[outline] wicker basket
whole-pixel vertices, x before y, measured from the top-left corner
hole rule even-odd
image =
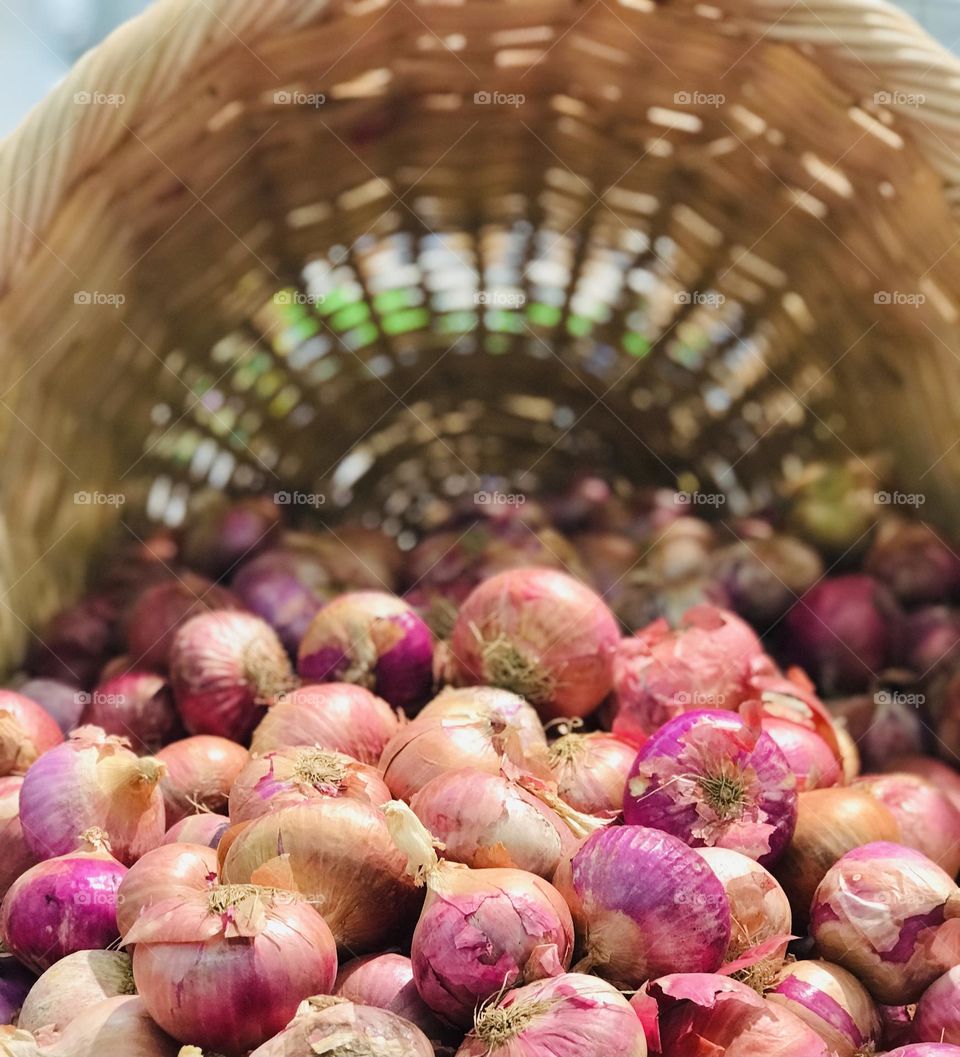
[[[3,435],[0,639],[6,663],[19,656],[34,625],[80,586],[88,556],[122,514],[124,536],[146,517],[176,520],[192,492],[206,486],[322,493],[325,512],[386,510],[393,528],[418,522],[433,494],[475,488],[478,474],[527,490],[563,479],[579,461],[632,480],[706,481],[744,507],[819,452],[855,456],[890,447],[901,484],[928,497],[928,516],[950,517],[960,454],[952,405],[960,392],[957,293],[960,288],[960,65],[894,8],[877,0],[598,0],[411,2],[404,0],[162,0],[90,53],[0,150],[0,341]]]

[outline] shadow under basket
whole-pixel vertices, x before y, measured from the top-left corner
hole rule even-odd
[[[178,522],[192,493],[205,488],[323,494],[322,518],[365,514],[414,531],[432,496],[473,491],[486,479],[525,491],[562,484],[579,464],[639,483],[688,481],[728,494],[731,509],[747,510],[812,458],[889,451],[897,482],[928,500],[923,513],[944,523],[956,513],[958,365],[960,65],[893,6],[865,0],[716,0],[712,3],[634,0],[498,2],[161,0],[87,56],[0,149],[0,417],[3,440],[0,627],[4,667],[16,662],[36,625],[80,588],[89,559],[116,523]]]

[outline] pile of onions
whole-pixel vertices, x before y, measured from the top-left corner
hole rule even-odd
[[[35,701],[57,722],[63,734],[67,734],[78,724],[86,702],[83,694],[78,693],[76,686],[56,679],[36,678],[25,682],[16,688],[18,693]]]
[[[280,530],[280,513],[273,501],[265,496],[250,497],[226,502],[220,495],[214,494],[195,504],[182,539],[182,554],[188,564],[215,578],[225,575],[241,562],[269,546]]]
[[[599,830],[587,838],[574,856],[560,866],[554,880],[572,910],[584,967],[590,966],[617,985],[629,989],[668,972],[713,972],[721,966],[731,940],[731,913],[724,886],[700,855],[680,840],[659,830],[630,825]]]
[[[396,596],[376,591],[357,591],[340,595],[321,610],[310,624],[299,645],[297,666],[299,674],[309,682],[346,682],[366,687],[396,707],[412,705],[428,696],[433,680],[433,634],[409,604]]]
[[[434,1057],[434,1048],[422,1031],[412,1023],[385,1009],[354,1003],[345,998],[327,995],[318,995],[307,999],[300,1006],[295,1017],[284,1031],[255,1050],[249,1057],[288,1057],[315,1054],[331,1054],[381,1055],[392,1057]]]
[[[344,683],[328,683],[303,686],[288,693],[272,706],[255,731],[251,743],[251,750],[255,755],[293,745],[313,745],[350,756],[364,763],[376,764],[390,738],[400,729],[398,716],[385,701],[361,687]]]
[[[356,954],[381,949],[402,938],[420,906],[420,896],[410,878],[405,875],[405,860],[392,841],[381,809],[358,798],[318,796],[297,806],[283,808],[231,828],[218,847],[222,862],[221,875],[225,882],[264,884],[300,893],[322,914],[341,947]]]
[[[932,983],[923,994],[917,1004],[911,1031],[911,1038],[917,1042],[943,1042],[960,1046],[960,965],[953,967]]]
[[[841,787],[804,792],[798,795],[797,822],[792,841],[778,863],[774,872],[790,900],[795,931],[806,926],[814,893],[830,867],[849,851],[873,841],[900,841],[900,828],[893,816],[877,799],[860,790]]]
[[[782,616],[799,596],[815,584],[823,575],[823,563],[818,553],[804,542],[789,536],[771,534],[767,537],[739,540],[714,553],[711,559],[712,572],[726,590],[732,608],[755,625],[768,626]]]
[[[23,778],[18,776],[0,777],[0,847],[2,851],[0,858],[0,899],[10,886],[24,871],[37,862],[38,858],[27,845],[19,817],[19,801]]]
[[[9,953],[0,953],[0,1024],[16,1024],[23,1004],[35,982],[35,977]]]
[[[815,1031],[838,1057],[856,1057],[879,1041],[881,1025],[877,1009],[870,995],[854,976],[839,966],[824,961],[807,960],[794,962],[784,968],[767,995],[768,1000],[788,1008]]]
[[[236,778],[230,794],[229,811],[231,821],[235,823],[257,818],[269,812],[323,797],[355,798],[379,807],[392,798],[377,769],[337,752],[306,746],[299,746],[274,751],[253,757]]]
[[[168,829],[163,840],[163,845],[178,843],[192,843],[216,848],[220,840],[230,826],[230,820],[227,816],[205,811],[185,817]]]
[[[671,629],[665,621],[657,621],[633,637],[624,639],[617,650],[614,668],[614,688],[617,699],[612,731],[622,737],[641,743],[667,721],[687,711],[707,708],[736,710],[742,702],[756,695],[748,680],[757,672],[774,670],[757,636],[745,622],[731,613],[708,606],[699,606],[688,611],[677,629]]]
[[[472,869],[438,859],[431,836],[406,804],[392,800],[385,808],[391,836],[407,858],[407,869],[420,885],[427,886],[427,897],[411,942],[411,959],[417,990],[429,1007],[449,1022],[465,1027],[470,1024],[477,1005],[512,986],[560,973],[568,969],[573,950],[574,933],[570,912],[559,892],[541,878],[517,869]]]
[[[0,690],[0,776],[24,773],[37,758],[49,749],[61,743],[63,738],[59,725],[38,703],[23,694],[8,690]]]
[[[548,760],[550,771],[557,784],[559,796],[574,809],[602,818],[615,818],[621,812],[627,779],[637,751],[635,746],[610,733],[600,731],[586,734],[570,733],[563,735],[550,745]]]
[[[329,992],[335,980],[337,965],[335,942],[322,917],[310,905],[287,894],[252,885],[219,885],[190,893],[185,892],[145,908],[125,937],[125,943],[134,945],[133,970],[138,993],[154,1021],[176,1039],[217,1050],[234,1057],[264,1042],[287,1024],[304,995]]]
[[[179,718],[174,705],[171,688],[164,678],[150,670],[132,669],[107,679],[99,684],[91,693],[83,715],[83,723],[100,727],[108,734],[126,737],[137,752],[155,752],[175,735],[179,727]]]
[[[935,862],[953,878],[960,872],[960,812],[948,796],[930,782],[911,773],[895,773],[865,776],[854,783],[854,788],[862,788],[885,805],[900,825],[902,843],[921,852]]]
[[[161,841],[165,830],[164,802],[159,783],[165,772],[164,764],[155,757],[137,757],[119,738],[108,736],[98,727],[78,728],[67,741],[43,754],[27,771],[20,794],[20,818],[27,847],[39,859],[65,854],[77,847],[78,834],[96,827],[106,835],[114,857],[128,866]]]
[[[237,776],[250,759],[246,748],[229,739],[213,735],[197,735],[173,742],[156,754],[167,770],[160,783],[166,810],[166,820],[168,827],[198,811],[220,812],[226,809],[230,790]]]
[[[929,524],[923,521],[909,521],[891,518],[880,525],[865,563],[866,570],[887,586],[901,603],[908,605],[928,604],[945,601],[960,595],[960,559],[953,550]]]
[[[106,999],[135,993],[130,956],[121,950],[79,950],[66,956],[47,969],[33,985],[20,1012],[18,1026],[35,1033],[43,1029],[60,1034],[70,1022],[89,1008]]]
[[[664,724],[641,748],[631,769],[624,801],[624,819],[629,825],[648,826],[673,834],[694,847],[717,846],[739,851],[766,865],[775,862],[791,839],[797,817],[796,779],[772,737],[732,712],[707,710],[687,712]]]
[[[218,861],[216,851],[206,846],[187,844],[167,844],[146,853],[127,872],[120,885],[118,894],[116,920],[121,938],[125,936],[145,911],[171,899],[186,898],[209,889],[217,883]]]
[[[157,1026],[141,998],[135,995],[121,995],[105,999],[82,1012],[72,1019],[58,1038],[38,1051],[39,1057],[177,1057],[179,1044]]]
[[[461,608],[450,640],[460,682],[496,686],[518,693],[536,707],[542,718],[587,715],[595,709],[612,689],[613,655],[620,637],[617,621],[601,598],[583,584],[556,570],[541,568],[524,568],[505,571],[482,582],[470,595]]]
[[[849,852],[831,867],[816,891],[811,910],[811,932],[822,955],[853,972],[878,1002],[893,1005],[915,1002],[936,978],[960,961],[960,891],[950,876],[925,856],[911,848],[887,842],[873,842]]]
[[[188,731],[194,734],[214,734],[245,743],[264,714],[263,709],[294,686],[294,677],[287,654],[272,628],[258,617],[238,611],[220,610],[201,614],[190,619],[176,633],[170,651],[170,672],[179,711]]]
[[[81,836],[78,850],[40,862],[18,877],[7,892],[0,907],[0,928],[6,949],[34,971],[41,973],[61,958],[78,950],[105,948],[118,938],[116,913],[118,888],[127,870],[110,853],[102,833],[92,829]]]
[[[596,977],[575,973],[566,973],[549,979],[537,981],[508,992],[502,999],[481,1009],[476,1017],[473,1029],[458,1052],[458,1057],[613,1057],[646,1057],[647,1051],[643,1027],[627,1000],[611,985]]]

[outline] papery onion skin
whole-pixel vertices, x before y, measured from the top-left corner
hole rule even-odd
[[[177,1057],[180,1045],[162,1030],[149,1015],[141,998],[136,995],[123,995],[105,999],[80,1013],[68,1024],[59,1038],[39,1050],[43,1057]]]
[[[255,731],[251,743],[251,751],[257,754],[294,745],[312,745],[346,754],[364,763],[377,764],[387,743],[401,726],[396,712],[383,700],[362,687],[344,683],[306,684],[284,695],[269,710]]]
[[[162,845],[181,843],[193,843],[216,849],[221,838],[230,826],[230,820],[226,816],[210,812],[201,812],[182,819],[169,828],[163,839]]]
[[[38,858],[27,845],[19,818],[19,798],[23,780],[22,776],[8,776],[0,779],[0,847],[3,851],[0,855],[0,899],[4,895],[10,886],[20,875],[37,862]]]
[[[68,955],[46,970],[33,985],[20,1013],[18,1026],[34,1033],[45,1027],[60,1034],[68,1023],[90,1007],[105,999],[135,993],[131,959],[127,953],[115,950],[81,950]]]
[[[960,1046],[960,965],[951,968],[928,987],[917,1004],[910,1036],[914,1042],[942,1042]]]
[[[233,740],[215,735],[197,735],[175,741],[156,754],[166,767],[166,772],[161,781],[166,813],[166,820],[168,827],[198,811],[218,812],[226,809],[231,787],[250,757],[246,749]]]
[[[855,977],[840,966],[824,961],[810,960],[795,962],[785,966],[766,997],[771,1002],[783,1004],[821,1036],[839,1057],[854,1057],[879,1040],[881,1025],[878,1011],[870,995]]]
[[[817,733],[798,723],[775,717],[764,717],[761,722],[763,730],[774,740],[786,759],[791,770],[797,778],[797,791],[835,786],[842,783],[843,776],[840,763],[830,747]]]
[[[17,692],[37,702],[59,725],[61,732],[65,735],[78,725],[85,705],[85,696],[78,691],[76,686],[57,679],[33,678],[17,687]]]
[[[653,827],[675,835],[693,847],[720,846],[743,852],[767,866],[777,860],[791,839],[796,820],[796,779],[773,739],[734,713],[716,710],[684,712],[667,723],[642,746],[632,767],[624,799],[624,817],[627,824]]]
[[[567,973],[548,979],[534,982],[510,991],[494,1005],[486,1007],[479,1012],[474,1028],[457,1052],[457,1057],[647,1057],[647,1049],[642,1026],[625,998],[611,985],[595,977],[577,973]]]
[[[0,1025],[19,1023],[18,1016],[29,992],[36,982],[35,976],[24,966],[10,954],[0,954]]]
[[[532,759],[546,759],[547,740],[544,728],[535,709],[517,694],[500,688],[480,686],[464,687],[453,687],[447,686],[418,712],[416,721],[444,719],[451,720],[469,720],[494,717],[508,725],[515,731],[525,757]]]
[[[318,613],[302,638],[298,651],[298,672],[307,682],[348,682],[364,686],[396,707],[407,707],[428,696],[433,680],[433,634],[409,603],[385,592],[359,591],[339,595]]]
[[[157,752],[179,729],[179,718],[174,705],[172,691],[165,678],[151,671],[134,669],[114,676],[100,683],[91,693],[83,715],[83,723],[98,726],[110,734],[127,738],[137,753]]]
[[[411,879],[405,876],[405,861],[391,841],[381,809],[357,799],[323,798],[277,811],[232,828],[221,843],[221,876],[224,882],[265,884],[301,893],[322,914],[341,948],[356,954],[381,949],[406,936],[422,900]]]
[[[229,804],[230,818],[233,823],[254,819],[269,812],[324,797],[342,797],[358,799],[379,808],[391,798],[390,791],[375,768],[343,754],[304,745],[269,752],[252,758],[238,775],[231,790]]]
[[[597,707],[612,688],[613,655],[620,638],[618,623],[602,599],[586,586],[556,569],[522,568],[499,573],[480,584],[462,605],[450,640],[460,682],[503,687],[521,695],[536,707],[542,719],[587,715]]]
[[[273,629],[263,620],[248,613],[220,610],[198,615],[187,621],[175,634],[170,652],[170,673],[179,712],[190,734],[220,735],[242,743],[247,742],[263,715],[265,707],[294,687],[295,681],[287,654]]]
[[[920,852],[898,844],[875,841],[847,853],[831,867],[818,887],[811,908],[811,933],[822,955],[854,973],[878,1002],[893,1005],[915,1002],[936,978],[960,960],[960,918],[955,916],[960,893],[950,876]]]
[[[578,948],[596,973],[628,990],[667,972],[712,972],[720,967],[731,940],[731,914],[724,886],[701,856],[677,838],[658,830],[629,825],[601,830],[590,835],[570,861],[561,864],[554,881],[571,908],[577,930]]]
[[[953,878],[960,870],[960,811],[951,801],[948,796],[931,783],[915,775],[894,772],[884,775],[867,775],[857,780],[852,787],[863,789],[884,804],[900,825],[902,843],[921,852],[940,866]]]
[[[125,936],[144,912],[158,903],[181,896],[186,897],[206,891],[217,882],[218,862],[216,851],[206,846],[190,844],[170,844],[161,846],[145,854],[127,872],[120,885],[117,912],[117,923],[121,938]]]
[[[32,763],[46,751],[63,742],[63,736],[57,723],[36,701],[22,694],[9,690],[0,689],[0,776],[25,773]]]
[[[166,828],[163,797],[158,784],[164,773],[164,765],[154,757],[137,757],[116,738],[107,736],[97,727],[79,727],[67,741],[44,754],[29,770],[20,791],[20,817],[27,846],[39,859],[65,854],[78,846],[79,835],[94,827],[106,833],[113,855],[122,863],[130,865],[142,854],[160,843]]]
[[[628,776],[636,755],[636,747],[612,734],[600,731],[586,734],[569,733],[551,743],[548,760],[551,773],[557,783],[559,796],[576,810],[602,818],[613,818],[620,814]]]

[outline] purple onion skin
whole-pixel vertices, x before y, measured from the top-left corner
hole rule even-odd
[[[117,616],[113,602],[104,595],[89,595],[72,606],[63,610],[54,617],[38,645],[32,649],[28,667],[34,675],[74,684],[81,687],[89,687],[94,683],[103,665],[115,651],[115,628]]]
[[[910,1038],[918,1042],[929,1042],[940,1041],[956,1043],[960,1042],[960,966],[949,970],[931,984],[921,997],[914,1016]]]
[[[850,1013],[831,996],[818,988],[804,981],[791,976],[786,978],[774,989],[774,993],[782,995],[789,1000],[807,1008],[824,1022],[849,1040],[851,1046],[858,1050],[871,1040],[864,1037]]]
[[[907,1045],[887,1052],[885,1057],[960,1057],[960,1046],[942,1043],[921,1043]]]
[[[99,857],[78,855],[49,860],[31,868],[16,881],[4,898],[0,918],[4,943],[17,958],[37,973],[41,973],[66,955],[82,950],[105,949],[119,938],[116,914],[116,892],[127,870],[119,862]]]
[[[952,671],[960,661],[960,611],[946,606],[928,606],[905,615],[900,626],[898,655],[901,663],[921,677],[940,670]]]
[[[740,748],[739,738],[750,736],[747,724],[735,713],[718,710],[702,710],[683,713],[663,725],[640,749],[630,772],[624,799],[624,818],[627,824],[652,827],[676,836],[693,848],[714,845],[733,849],[756,858],[761,865],[769,866],[783,853],[792,838],[797,816],[796,782],[786,758],[771,736],[761,732],[750,749]],[[678,803],[676,784],[655,777],[649,781],[647,790],[638,796],[631,793],[631,782],[643,765],[663,759],[683,760],[690,735],[704,730],[707,723],[715,732],[729,732],[729,748],[715,758],[722,763],[733,761],[738,771],[752,773],[760,790],[747,806],[753,806],[768,829],[766,834],[769,850],[759,855],[725,835],[727,827],[722,822],[713,827],[718,839],[705,839],[696,833],[705,823],[696,804],[685,798]]]
[[[11,955],[1,955],[0,960],[0,1024],[5,1025],[14,1024],[25,999],[36,980],[35,976]]]

